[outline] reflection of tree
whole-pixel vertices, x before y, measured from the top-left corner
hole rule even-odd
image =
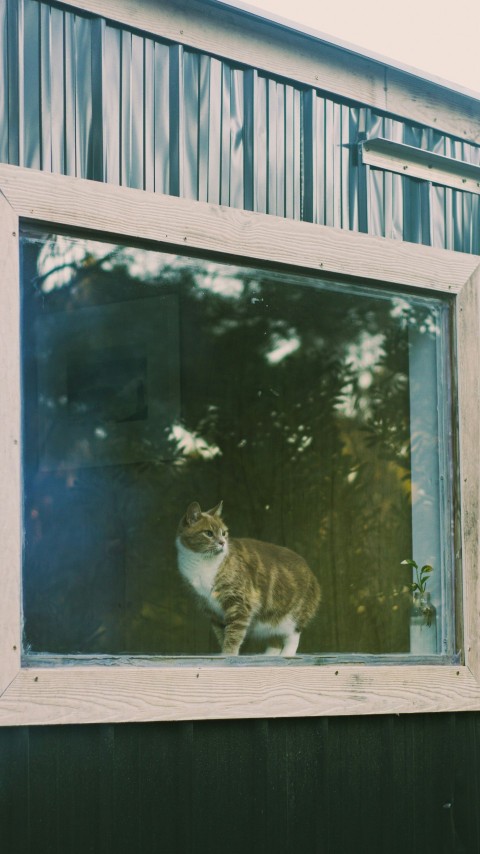
[[[179,334],[181,407],[180,420],[165,425],[162,435],[148,448],[148,463],[69,470],[59,458],[57,471],[38,473],[35,468],[35,430],[27,435],[28,496],[27,501],[27,638],[36,649],[176,653],[217,651],[203,619],[178,581],[173,542],[178,519],[189,501],[196,499],[209,506],[223,497],[227,519],[233,534],[261,538],[290,546],[303,554],[321,580],[324,602],[320,615],[303,640],[303,651],[408,651],[404,574],[399,560],[411,551],[410,425],[408,367],[408,326],[413,324],[432,336],[432,322],[423,304],[399,303],[380,295],[359,297],[340,287],[315,288],[294,283],[285,275],[239,269],[129,248],[89,248],[69,259],[69,274],[56,284],[38,261],[38,244],[25,243],[25,269],[33,283],[28,304],[30,314],[74,311],[80,307],[146,300],[162,291],[178,294],[181,306]],[[62,263],[57,256],[49,263],[52,276]],[[133,340],[125,313],[125,343]],[[35,406],[30,403],[29,425],[35,425]],[[85,360],[91,345],[85,340]],[[62,352],[52,355],[61,364]],[[27,392],[35,400],[34,385]]]

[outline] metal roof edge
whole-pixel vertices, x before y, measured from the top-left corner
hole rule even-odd
[[[343,40],[335,36],[321,32],[304,24],[290,20],[269,11],[264,10],[239,0],[205,0],[209,4],[235,11],[250,17],[255,17],[279,27],[313,39],[317,41],[339,49],[406,74],[472,100],[480,101],[480,92],[475,91],[456,83],[447,80],[433,74],[377,53],[368,49]]]

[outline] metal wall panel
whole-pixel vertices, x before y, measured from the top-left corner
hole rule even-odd
[[[308,854],[474,854],[480,850],[480,827],[478,817],[480,715],[472,713],[457,715],[418,715],[226,721],[8,728],[0,728],[0,832],[4,854],[159,854],[225,854],[292,854],[298,851]]]
[[[0,157],[3,162],[19,163],[19,152],[20,100],[20,83],[19,76],[21,64],[19,60],[18,45],[18,34],[20,29],[19,14],[19,7],[15,0],[0,0]]]
[[[375,112],[369,108],[340,103],[315,90],[278,80],[252,69],[244,69],[214,57],[160,41],[98,19],[33,0],[0,0],[0,161],[277,215],[480,255],[480,197],[363,165],[358,158],[357,143],[377,135],[480,165],[480,147]]]

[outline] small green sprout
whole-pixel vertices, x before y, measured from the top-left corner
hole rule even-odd
[[[410,586],[412,592],[418,591],[422,595],[424,595],[426,591],[426,587],[430,574],[433,570],[432,565],[425,565],[420,568],[414,560],[410,559],[406,559],[401,562],[402,565],[407,565],[411,567],[415,570],[415,579]]]
[[[413,594],[418,593],[422,602],[420,609],[423,615],[426,625],[430,626],[432,622],[434,610],[428,601],[422,601],[422,597],[426,595],[426,588],[430,575],[433,571],[433,567],[427,564],[419,568],[418,564],[413,559],[406,559],[401,562],[401,565],[406,565],[411,567],[415,573],[415,580],[409,585]]]

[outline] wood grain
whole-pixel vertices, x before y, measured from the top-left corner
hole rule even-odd
[[[0,725],[51,724],[197,719],[297,717],[325,715],[396,714],[480,709],[480,690],[477,682],[466,667],[406,666],[402,668],[338,666],[311,668],[202,668],[164,670],[127,668],[92,668],[52,669],[24,669],[0,699]]]
[[[401,117],[408,118],[426,126],[476,144],[480,144],[480,106],[479,99],[458,93],[448,87],[435,84],[387,65],[385,82],[386,94],[386,110]]]
[[[18,217],[0,192],[0,277],[2,301],[0,316],[0,339],[2,343],[0,361],[0,383],[2,398],[0,429],[0,530],[1,556],[0,575],[1,581],[0,606],[0,694],[18,673],[20,662],[20,602],[21,536],[20,433],[20,383],[19,292]]]
[[[316,88],[436,129],[475,143],[480,142],[480,112],[477,100],[417,76],[313,37],[284,28],[255,16],[193,0],[142,0],[141,4],[134,0],[71,0],[68,5],[182,44]]]
[[[480,271],[478,268],[466,284],[457,301],[458,375],[459,397],[460,475],[463,539],[463,593],[465,654],[466,660],[476,679],[480,682],[480,574],[479,570],[480,538],[479,514],[480,510],[480,300],[479,296],[480,282]]]
[[[200,249],[237,257],[288,265],[322,273],[332,273],[410,287],[457,293],[479,263],[476,256],[411,244],[323,226],[158,194],[0,164],[0,187],[20,217],[68,226],[86,228],[126,237],[133,237],[181,247],[183,251]]]

